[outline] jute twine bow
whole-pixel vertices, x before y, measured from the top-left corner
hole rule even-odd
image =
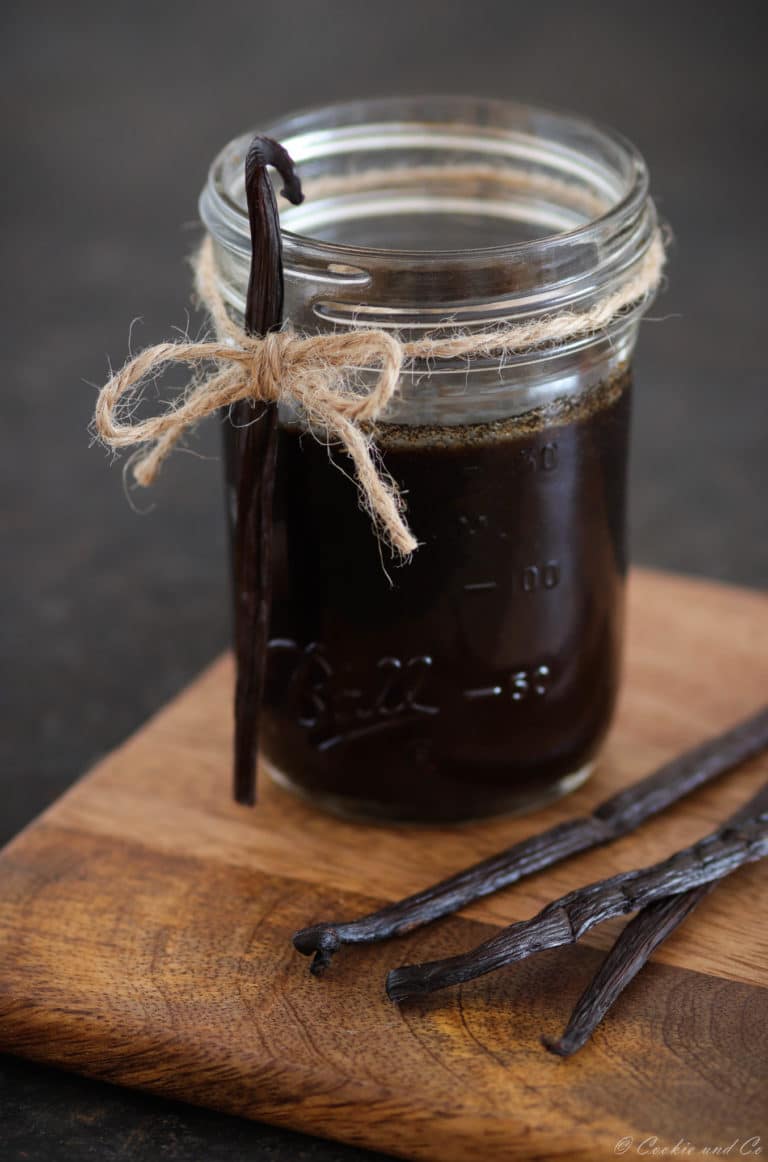
[[[205,241],[194,264],[197,295],[211,315],[217,334],[216,340],[166,342],[145,349],[109,379],[98,395],[94,424],[97,437],[112,449],[149,445],[135,457],[131,470],[137,483],[145,487],[154,481],[165,459],[186,430],[210,414],[242,400],[273,402],[284,400],[299,408],[312,428],[339,442],[353,462],[361,501],[378,531],[402,557],[411,554],[419,545],[405,521],[403,500],[381,461],[367,427],[383,414],[396,392],[403,367],[416,359],[432,360],[474,356],[496,356],[501,364],[505,357],[544,344],[556,344],[604,329],[627,309],[653,294],[662,276],[665,249],[659,233],[631,278],[584,313],[569,311],[504,327],[446,337],[428,336],[407,343],[382,330],[368,329],[306,337],[287,328],[260,338],[250,337],[230,319],[217,284],[211,239]],[[192,368],[192,380],[183,394],[159,415],[135,421],[131,418],[145,385],[173,363]],[[376,373],[373,385],[362,390],[352,382],[361,370]],[[202,367],[212,364],[216,369],[202,378]]]

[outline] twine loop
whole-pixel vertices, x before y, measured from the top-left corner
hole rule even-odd
[[[546,343],[559,343],[604,329],[626,311],[651,296],[660,281],[664,263],[664,244],[658,233],[631,278],[584,313],[569,311],[504,327],[449,336],[427,336],[408,343],[383,330],[368,329],[307,336],[286,328],[259,339],[248,335],[230,319],[217,282],[211,241],[207,238],[195,260],[196,293],[211,315],[217,334],[216,340],[167,342],[147,348],[124,365],[100,390],[93,423],[97,437],[112,450],[140,446],[131,468],[136,482],[145,487],[154,481],[164,460],[186,431],[207,415],[244,400],[265,403],[291,402],[313,428],[341,444],[353,462],[361,501],[379,534],[404,558],[419,545],[404,518],[404,504],[396,485],[383,466],[368,428],[383,414],[396,392],[403,367],[414,360],[493,355],[501,363],[504,357]],[[136,421],[133,416],[144,386],[172,365],[184,365],[191,371],[189,387],[160,414]],[[372,386],[356,386],[361,371],[374,373]]]

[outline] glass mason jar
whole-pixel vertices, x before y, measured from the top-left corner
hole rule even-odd
[[[407,521],[421,544],[409,563],[398,564],[377,540],[359,500],[347,456],[282,406],[276,489],[273,604],[262,734],[262,761],[273,778],[330,810],[361,816],[424,821],[457,820],[531,808],[584,782],[612,717],[619,679],[625,568],[625,499],[632,354],[644,301],[597,334],[507,357],[447,360],[407,367],[396,398],[375,428],[380,457],[407,501]],[[643,160],[624,138],[577,118],[499,101],[462,98],[393,98],[327,107],[263,128],[292,154],[305,187],[305,203],[281,206],[285,271],[285,317],[296,330],[313,333],[373,325],[415,339],[427,331],[450,334],[589,308],[631,276],[651,245],[657,223]],[[234,316],[242,323],[250,253],[242,171],[248,136],[231,142],[213,163],[200,210],[213,241],[220,288]]]

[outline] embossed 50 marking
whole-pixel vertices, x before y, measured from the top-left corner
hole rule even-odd
[[[528,699],[545,697],[551,685],[552,675],[550,667],[543,663],[538,665],[519,669],[512,671],[503,683],[467,689],[464,693],[465,700],[474,701],[492,700],[507,697],[513,702],[521,702]]]

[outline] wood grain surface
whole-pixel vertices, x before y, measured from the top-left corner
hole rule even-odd
[[[289,942],[292,930],[315,920],[350,916],[424,885],[535,830],[581,811],[685,747],[757,708],[768,689],[768,601],[758,593],[640,571],[631,582],[628,657],[621,707],[596,776],[576,794],[532,816],[447,828],[365,826],[332,819],[263,781],[263,800],[254,811],[230,802],[231,659],[223,658],[0,853],[0,1049],[118,1083],[417,1159],[613,1158],[619,1138],[671,1146],[684,1139],[701,1149],[768,1134],[768,941],[765,866],[746,867],[716,889],[638,978],[585,1050],[570,1062],[553,1058],[540,1047],[539,1035],[559,1031],[617,926],[606,926],[579,947],[548,952],[514,968],[398,1009],[385,999],[383,981],[387,968],[463,949],[581,882],[652,861],[703,834],[755,790],[768,771],[766,759],[755,760],[608,849],[575,858],[423,932],[381,947],[343,950],[325,980],[313,980]]]

